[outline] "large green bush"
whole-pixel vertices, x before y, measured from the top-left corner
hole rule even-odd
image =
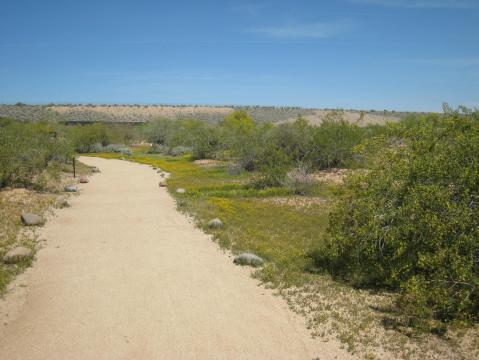
[[[103,146],[109,145],[111,142],[108,132],[107,126],[98,122],[93,124],[77,125],[68,128],[68,135],[74,147],[75,151],[82,153],[92,152],[96,151],[98,145]]]
[[[253,170],[260,150],[260,140],[263,127],[259,127],[254,120],[250,117],[246,111],[239,110],[241,111],[235,111],[225,116],[224,121],[220,125],[220,135],[223,149],[233,158],[238,160],[243,167],[248,170]]]
[[[446,321],[453,319],[471,320],[479,317],[479,113],[462,113],[449,111],[442,116],[428,116],[406,124],[390,125],[386,134],[368,141],[358,151],[371,170],[357,172],[348,179],[346,194],[335,208],[330,217],[330,236],[325,245],[312,254],[317,266],[328,269],[332,273],[358,285],[387,287],[401,290],[399,304],[415,319],[431,316]]]
[[[55,124],[43,122],[33,123],[24,123],[4,120],[0,124],[0,188],[7,186],[29,186],[42,187],[42,175],[46,169],[53,169],[56,165],[60,164],[70,158],[72,154],[72,150],[69,142],[64,133],[63,128]]]
[[[347,167],[353,159],[353,148],[360,143],[363,139],[369,135],[367,131],[355,124],[350,123],[340,118],[330,118],[323,121],[319,126],[314,129],[312,142],[313,146],[308,156],[313,166],[320,169],[326,169],[336,167]]]

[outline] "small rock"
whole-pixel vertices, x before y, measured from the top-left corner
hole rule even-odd
[[[157,167],[153,167],[153,170],[157,170]]]
[[[160,176],[163,178],[165,178],[165,174],[164,173],[160,173]]]
[[[3,261],[8,264],[13,264],[21,261],[25,259],[30,258],[33,254],[32,250],[28,248],[24,247],[18,247],[6,253],[4,257],[3,256]]]
[[[77,186],[75,185],[67,185],[69,186],[65,186],[64,189],[65,192],[77,192]]]
[[[45,222],[45,220],[41,217],[35,214],[29,213],[22,213],[21,216],[21,220],[24,225],[29,226],[34,226],[43,225]]]
[[[65,199],[61,200],[59,203],[59,207],[62,208],[67,208],[71,207],[70,203]]]
[[[92,172],[95,173],[99,173],[100,171],[100,169],[98,167],[94,166],[92,166],[91,169]]]
[[[224,225],[222,221],[218,218],[214,218],[208,222],[208,227],[211,228],[222,228]]]
[[[233,262],[238,265],[249,265],[255,267],[260,266],[264,264],[264,260],[258,256],[254,254],[250,253],[242,253],[234,258]]]
[[[79,180],[80,183],[89,183],[89,179],[85,176],[81,176]]]
[[[159,182],[159,187],[166,187],[167,186],[166,181],[163,180]]]
[[[162,170],[157,170],[157,171],[158,174],[162,174],[163,173]]]
[[[178,188],[177,190],[176,188],[176,192],[182,194],[186,192],[186,190],[182,188]]]

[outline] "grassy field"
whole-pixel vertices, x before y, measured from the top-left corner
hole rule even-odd
[[[245,172],[230,176],[226,163],[215,166],[203,166],[195,164],[189,156],[174,157],[146,154],[146,148],[135,148],[131,156],[116,154],[91,154],[107,158],[122,158],[160,168],[172,174],[168,181],[168,191],[176,198],[178,209],[192,216],[200,228],[211,234],[213,239],[223,248],[235,254],[245,251],[252,251],[266,260],[266,265],[252,273],[266,286],[275,288],[278,294],[283,296],[292,310],[304,316],[313,335],[325,339],[338,338],[348,350],[368,359],[396,358],[415,359],[475,359],[479,354],[479,328],[467,328],[458,324],[449,328],[447,332],[438,334],[419,332],[415,329],[399,326],[401,315],[394,307],[395,294],[357,289],[334,280],[327,275],[316,272],[308,255],[327,237],[328,213],[335,200],[342,195],[340,185],[329,183],[318,184],[311,195],[307,197],[294,195],[284,188],[253,189],[247,185],[252,174]],[[207,222],[218,216],[226,225],[221,229],[209,229]],[[177,188],[187,189],[184,194],[175,193]]]

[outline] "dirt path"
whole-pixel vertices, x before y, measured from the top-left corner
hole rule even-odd
[[[150,167],[122,161],[84,158],[85,163],[98,166],[103,172],[92,177],[90,183],[81,187],[81,196],[71,199],[72,207],[61,211],[42,231],[42,237],[48,239],[47,246],[38,253],[35,265],[20,280],[27,285],[19,290],[24,302],[18,311],[12,310],[8,322],[0,332],[0,359],[49,359],[314,359],[343,359],[349,357],[334,344],[312,340],[301,318],[292,314],[281,299],[259,286],[248,274],[248,270],[234,265],[207,236],[198,230],[175,210],[174,202],[165,189],[158,187],[159,176]],[[18,304],[14,291],[11,297]]]

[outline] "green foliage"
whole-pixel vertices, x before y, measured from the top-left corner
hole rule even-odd
[[[143,130],[144,134],[149,142],[156,144],[163,145],[168,145],[171,135],[173,131],[173,127],[174,121],[167,119],[157,119],[146,124]]]
[[[107,128],[104,124],[98,123],[93,124],[79,125],[73,126],[69,128],[69,136],[72,142],[75,151],[82,153],[93,152],[97,150],[97,145],[105,146],[111,143],[111,141],[108,135]]]
[[[246,111],[236,111],[227,115],[224,120],[220,125],[220,131],[223,148],[228,150],[231,157],[236,158],[245,169],[249,170],[253,170],[259,149],[260,130],[252,118],[248,114]]]
[[[219,140],[217,128],[201,120],[188,119],[172,121],[167,119],[159,119],[147,125],[144,130],[148,140],[157,146],[160,145],[170,150],[162,153],[168,153],[175,156],[182,155],[186,152],[191,152],[194,159],[202,159],[214,157],[219,145]],[[183,149],[186,151],[177,151]]]
[[[190,148],[194,159],[202,159],[214,157],[215,151],[217,150],[219,141],[218,137],[217,128],[201,120],[186,119],[184,120],[178,120],[175,124],[174,130],[169,141],[169,146],[185,146]]]
[[[357,125],[353,124],[341,119],[326,119],[314,130],[313,139],[314,148],[309,154],[309,159],[314,167],[321,169],[326,169],[336,167],[347,167],[348,163],[353,159],[353,148],[361,142],[365,137],[365,131]]]
[[[345,198],[338,203],[330,218],[330,228],[331,236],[326,246],[318,249],[313,255],[317,265],[358,285],[378,286],[399,289],[402,295],[398,304],[415,320],[431,316],[444,321],[455,319],[466,320],[477,320],[479,311],[479,121],[477,113],[448,112],[444,115],[424,117],[418,121],[389,126],[386,133],[360,146],[358,150],[370,170],[357,172],[348,180]]]
[[[43,182],[42,175],[45,170],[54,168],[71,157],[72,151],[70,144],[64,133],[64,128],[58,125],[44,122],[32,123],[23,123],[3,120],[0,124],[0,188],[7,186],[28,186],[43,187]]]
[[[308,123],[305,119],[299,117],[294,123],[283,123],[270,129],[264,138],[264,143],[282,152],[289,163],[297,163],[305,161],[316,149],[316,145],[313,141],[313,135],[315,128]]]
[[[261,150],[259,157],[256,162],[259,169],[253,176],[251,180],[251,186],[256,189],[262,189],[270,187],[277,187],[281,186],[286,175],[287,171],[287,167],[290,161],[284,151],[276,147],[270,142],[266,142]]]

